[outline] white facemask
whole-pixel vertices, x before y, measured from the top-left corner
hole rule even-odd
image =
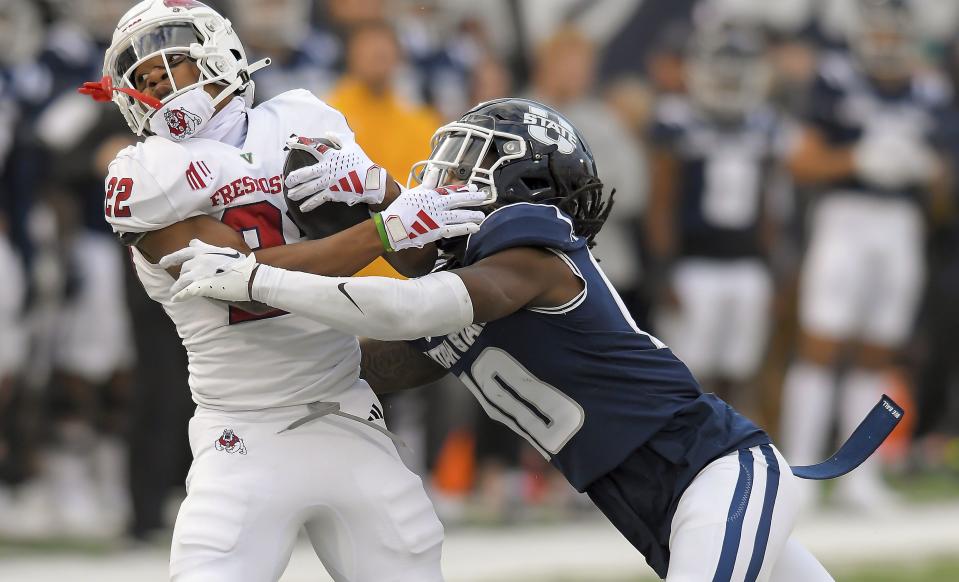
[[[213,101],[212,97],[201,87],[196,87],[171,100],[158,110],[151,118],[149,122],[150,131],[156,135],[177,142],[187,139],[196,135],[209,123],[215,112]]]

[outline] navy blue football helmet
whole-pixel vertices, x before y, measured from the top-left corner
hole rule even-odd
[[[576,234],[590,240],[598,233],[612,206],[612,193],[605,198],[591,149],[573,125],[562,115],[546,105],[528,99],[507,98],[480,103],[456,121],[442,127],[433,135],[431,158],[413,165],[408,186],[421,184],[431,187],[468,183],[476,185],[489,194],[488,212],[507,204],[522,202],[556,205],[573,219]]]

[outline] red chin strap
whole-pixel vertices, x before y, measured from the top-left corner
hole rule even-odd
[[[130,88],[115,88],[112,84],[112,80],[109,76],[105,76],[98,82],[85,82],[77,91],[82,94],[89,95],[94,101],[102,102],[112,101],[112,93],[115,91],[123,93],[144,104],[154,109],[160,109],[162,103],[160,100]]]

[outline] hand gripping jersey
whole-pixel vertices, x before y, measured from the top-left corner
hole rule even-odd
[[[824,135],[827,142],[834,147],[853,146],[865,133],[888,131],[906,135],[935,147],[941,147],[944,136],[941,125],[950,104],[951,92],[945,80],[933,72],[925,71],[914,75],[912,79],[896,92],[881,92],[870,78],[866,76],[851,58],[839,51],[824,56],[810,92],[807,121]],[[869,185],[854,177],[827,185],[834,191],[854,191],[880,197],[898,197],[918,201],[922,194],[922,188],[916,185],[899,190],[885,191]]]
[[[500,320],[472,326],[448,336],[415,340],[412,344],[459,377],[491,417],[503,423],[530,442],[581,492],[640,448],[649,462],[649,514],[640,516],[648,527],[643,552],[654,568],[663,564],[671,517],[682,492],[703,466],[728,452],[770,442],[765,433],[713,395],[703,393],[688,369],[663,343],[639,329],[588,250],[585,240],[573,234],[572,221],[554,206],[518,203],[500,208],[488,216],[478,232],[469,237],[463,263],[469,265],[505,249],[521,246],[543,247],[557,254],[586,285],[582,293],[558,308],[525,308]]]
[[[282,191],[282,171],[285,141],[290,134],[319,135],[331,130],[352,139],[352,134],[343,116],[307,91],[295,89],[246,111],[249,120],[245,142],[240,149],[218,141],[194,138],[178,143],[152,136],[142,143],[122,150],[110,166],[106,184],[105,216],[118,234],[154,231],[194,216],[210,214],[241,233],[252,250],[301,241],[301,234],[289,218]],[[162,304],[174,323],[188,353],[191,391],[198,405],[225,410],[243,410],[303,404],[333,397],[357,382],[360,356],[357,339],[304,318],[276,311],[257,317],[231,306],[201,298],[173,304],[169,290],[173,280],[167,272],[146,260],[135,247],[130,250],[139,277],[150,297]]]
[[[782,153],[785,147],[780,119],[772,109],[764,107],[754,109],[738,122],[720,123],[703,114],[688,98],[667,96],[658,107],[651,134],[654,142],[674,154],[680,164],[678,222],[680,226],[680,255],[724,259],[755,257],[762,255],[760,228],[775,159]]]

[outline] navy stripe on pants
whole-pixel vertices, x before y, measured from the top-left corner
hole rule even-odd
[[[727,523],[719,562],[712,582],[730,582],[741,543],[743,524],[754,484],[754,465],[752,451],[743,449],[739,451],[740,472],[727,517]],[[759,446],[767,465],[766,482],[761,511],[750,561],[744,578],[745,582],[755,582],[761,570],[770,532],[771,522],[777,496],[780,477],[780,470],[778,460],[771,446],[766,444]]]
[[[728,512],[727,521],[719,563],[713,578],[713,582],[729,582],[731,578],[739,548],[744,520],[753,484],[753,459],[751,451],[744,449],[739,451],[740,472]]]
[[[763,505],[754,546],[753,552],[745,578],[746,582],[755,582],[761,569],[768,540],[772,517],[779,485],[780,473],[778,461],[770,445],[764,444],[759,446],[765,458],[767,465],[767,475]]]

